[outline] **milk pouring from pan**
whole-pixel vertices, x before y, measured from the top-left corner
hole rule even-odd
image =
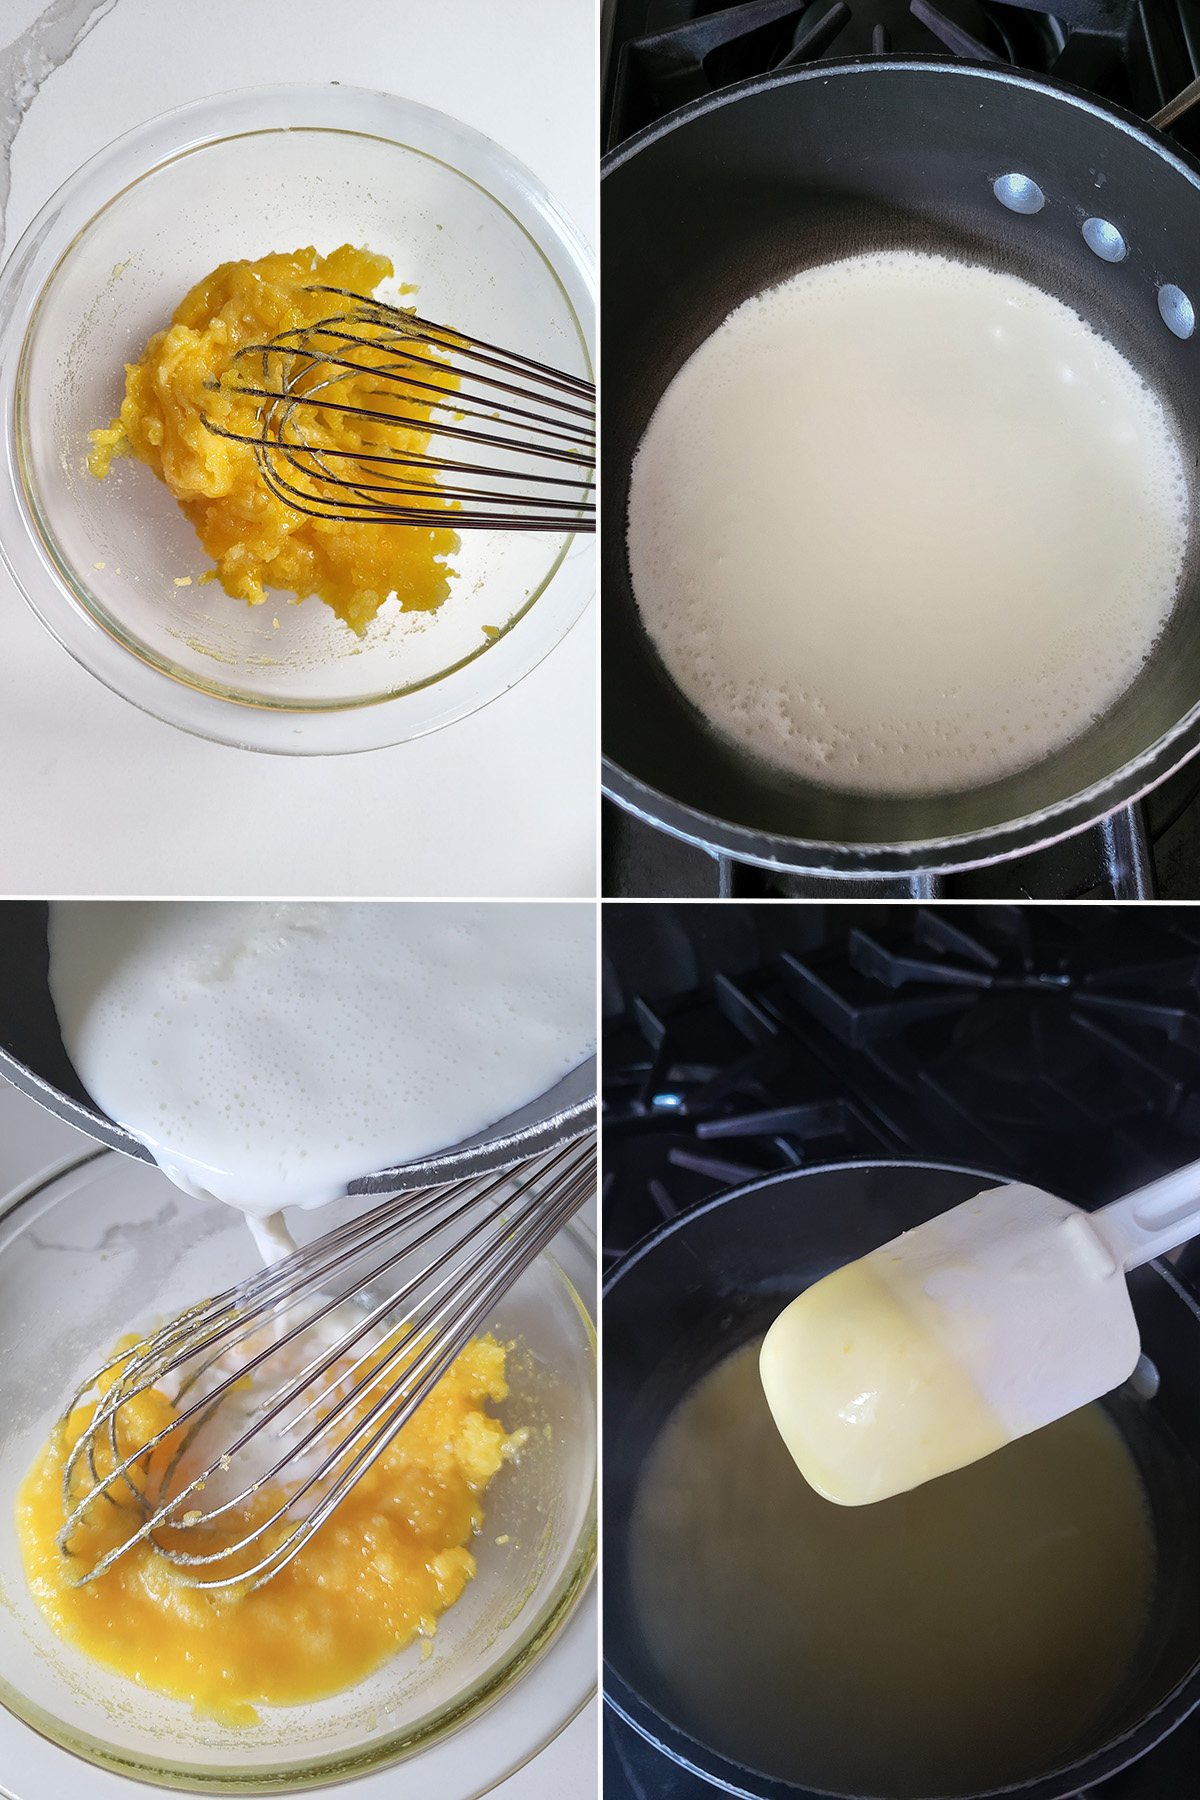
[[[80,1081],[64,1048],[48,983],[47,903],[38,901],[12,901],[0,906],[0,1074],[48,1109],[97,1140],[144,1161],[154,1161],[144,1144],[97,1108]],[[515,1166],[518,1162],[564,1144],[588,1128],[595,1113],[596,1065],[594,1056],[570,1072],[543,1095],[464,1142],[400,1167],[381,1170],[351,1182],[350,1194],[393,1193]]]
[[[1061,83],[996,66],[903,58],[823,62],[742,83],[689,105],[631,139],[606,159],[603,184],[605,381],[603,578],[605,788],[617,802],[676,835],[754,864],[851,876],[980,866],[1051,843],[1123,806],[1164,779],[1200,747],[1200,169],[1153,126]],[[1141,674],[1119,701],[1080,736],[1032,768],[971,791],[899,798],[836,793],[770,770],[718,739],[670,681],[638,619],[624,545],[631,460],[656,404],[683,363],[739,302],[807,267],[887,247],[920,249],[1010,272],[1056,295],[1096,326],[1144,376],[1172,413],[1193,487],[1191,538],[1176,612]],[[1165,128],[1199,96],[1190,88],[1154,121]]]

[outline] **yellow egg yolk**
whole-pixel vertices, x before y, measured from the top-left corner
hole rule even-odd
[[[140,361],[126,366],[126,388],[121,410],[110,426],[92,432],[91,473],[104,479],[114,455],[130,454],[153,469],[175,497],[217,567],[200,581],[217,577],[228,594],[258,606],[269,588],[289,593],[293,604],[315,593],[359,635],[393,592],[402,611],[432,612],[450,592],[446,558],[458,548],[458,536],[438,518],[453,518],[453,509],[432,490],[428,502],[434,522],[429,527],[310,516],[273,493],[262,478],[254,449],[208,429],[203,419],[244,436],[259,435],[261,401],[232,391],[253,384],[257,359],[230,369],[236,352],[330,317],[353,303],[309,290],[318,284],[368,296],[393,270],[389,259],[346,244],[323,258],[312,248],[224,264],[194,287],[175,310],[170,328],[152,336]],[[421,427],[432,411],[409,391],[390,396],[367,371],[343,385],[341,399],[378,411],[399,409],[417,425],[359,421],[331,408],[305,407],[302,412],[304,440],[329,453],[331,468],[352,468],[338,453],[360,451],[419,456],[427,449],[431,432]],[[441,361],[437,380],[444,389],[450,377]],[[304,380],[320,381],[320,366]]]
[[[65,1557],[56,1540],[64,1524],[63,1475],[70,1449],[92,1419],[94,1406],[79,1407],[56,1430],[19,1491],[15,1520],[25,1571],[36,1604],[58,1635],[91,1657],[150,1689],[192,1703],[196,1713],[228,1725],[254,1724],[256,1704],[293,1705],[338,1693],[364,1678],[418,1636],[433,1637],[440,1614],[457,1600],[477,1567],[466,1543],[483,1525],[480,1495],[516,1444],[483,1405],[506,1397],[505,1350],[487,1336],[467,1346],[413,1417],[304,1548],[273,1578],[257,1590],[201,1590],[146,1541],[134,1545],[104,1573],[78,1586],[75,1577],[134,1534],[143,1518],[131,1495],[123,1505],[101,1497],[84,1514]],[[121,1457],[151,1440],[174,1416],[167,1395],[148,1388],[116,1413]],[[267,1486],[245,1503],[224,1529],[224,1542],[232,1542],[278,1506],[281,1489]],[[198,1527],[173,1533],[173,1546],[200,1553],[216,1546],[214,1531]],[[152,1482],[174,1448],[169,1438],[156,1449],[146,1480]],[[103,1440],[96,1449],[102,1476],[111,1453]],[[271,1527],[276,1542],[289,1527]]]

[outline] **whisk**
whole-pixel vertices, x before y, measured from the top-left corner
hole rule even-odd
[[[252,430],[241,432],[201,415],[209,431],[253,448],[264,485],[289,506],[315,517],[352,522],[431,525],[431,511],[454,504],[453,516],[437,521],[459,529],[590,531],[595,529],[593,466],[595,461],[594,384],[349,290],[317,284],[304,291],[336,296],[348,305],[320,320],[237,351],[225,376],[209,388],[260,402]],[[321,424],[331,414],[363,435],[351,448],[332,446]],[[421,433],[414,448],[395,433]]]
[[[496,1303],[595,1189],[595,1138],[592,1134],[522,1162],[518,1168],[393,1197],[220,1295],[188,1308],[131,1351],[117,1354],[77,1390],[62,1423],[99,1391],[95,1412],[64,1464],[61,1552],[79,1561],[76,1586],[95,1579],[136,1544],[148,1539],[188,1585],[208,1589],[261,1587],[298,1553],[406,1424],[467,1343],[485,1327]],[[164,1383],[175,1389],[170,1423],[125,1456],[118,1447],[121,1410]],[[91,1509],[116,1503],[132,1510],[137,1529],[89,1565],[71,1547]],[[189,1532],[235,1523],[249,1499],[292,1473],[298,1485],[281,1488],[262,1517],[228,1543],[197,1551]],[[265,1391],[253,1417],[221,1442],[218,1409],[243,1410],[249,1379]],[[216,1421],[216,1442],[191,1458],[195,1473],[185,1466],[187,1453]],[[210,1483],[219,1489],[216,1498],[201,1498]]]

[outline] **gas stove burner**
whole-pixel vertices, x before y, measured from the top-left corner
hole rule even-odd
[[[896,53],[927,55],[939,53],[1010,64],[1096,85],[1128,54],[1137,0],[1016,0],[1005,5],[994,0],[817,0],[748,0],[726,7],[703,0],[618,0],[615,29],[617,41],[605,139],[609,148],[680,105],[748,77],[779,71],[822,57]]]
[[[1200,1156],[1200,913],[1187,908],[856,905],[829,907],[714,905],[605,906],[604,1252],[610,1267],[664,1221],[766,1175],[848,1160],[909,1160],[997,1170],[1088,1205],[1101,1204]],[[605,1800],[707,1800],[715,1786],[671,1759],[609,1709],[605,1724]],[[1076,1800],[1183,1800],[1193,1794],[1200,1739],[1200,1711],[1127,1768],[1091,1787]],[[1175,1271],[1196,1290],[1200,1256],[1194,1244],[1181,1255]]]
[[[606,988],[610,1018],[604,1054],[605,1254],[614,1260],[663,1220],[733,1185],[815,1163],[894,1155],[990,1165],[1084,1203],[1100,1204],[1200,1155],[1200,918],[1181,908],[1130,915],[1119,909],[968,907],[949,909],[851,906],[837,911],[822,943],[792,909],[770,909],[763,939],[751,953],[734,931],[716,939],[706,928],[707,907],[606,909]],[[693,946],[691,967],[669,932],[658,939],[667,980],[648,992],[630,945],[660,911]],[[795,947],[786,944],[789,914],[796,921]]]

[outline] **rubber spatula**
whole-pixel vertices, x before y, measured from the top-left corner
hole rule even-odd
[[[825,1497],[848,1506],[877,1501],[963,1466],[1101,1396],[1130,1377],[1141,1351],[1125,1273],[1200,1233],[1200,1166],[1197,1161],[1091,1214],[1029,1185],[989,1189],[819,1280],[788,1306],[773,1324],[762,1346],[760,1366],[764,1391],[776,1424],[801,1473]]]

